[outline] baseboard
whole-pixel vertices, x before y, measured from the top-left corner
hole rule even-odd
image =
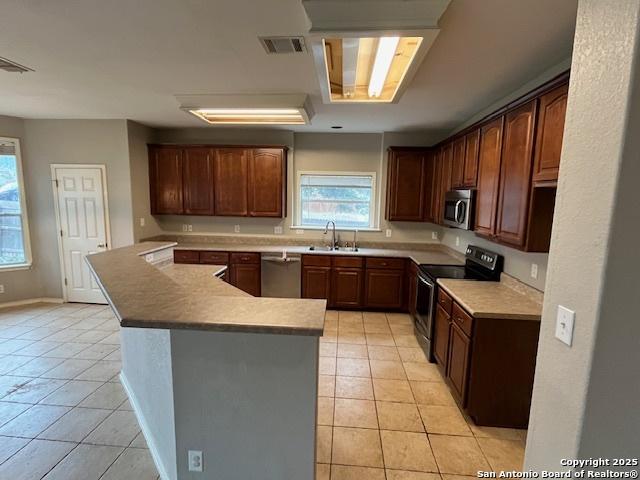
[[[121,372],[119,377],[133,409],[145,439],[151,455],[160,476],[160,480],[171,480],[172,478],[168,474],[159,454],[149,427],[136,398],[123,372]]]
[[[4,308],[27,305],[37,303],[51,303],[60,304],[64,302],[63,298],[47,297],[41,297],[35,298],[0,303],[0,309]]]

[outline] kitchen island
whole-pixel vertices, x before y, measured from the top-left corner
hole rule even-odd
[[[230,479],[313,479],[315,470],[315,440],[318,367],[318,340],[323,331],[326,301],[320,300],[254,298],[214,277],[222,268],[210,265],[151,265],[150,260],[174,248],[173,242],[148,242],[88,256],[89,265],[121,324],[122,366],[121,378],[162,479],[221,478]],[[189,451],[202,460],[189,462]]]

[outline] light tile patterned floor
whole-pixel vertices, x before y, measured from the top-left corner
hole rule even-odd
[[[0,310],[0,479],[23,480],[39,479],[54,480],[157,480],[158,474],[118,377],[121,366],[118,323],[109,307],[79,304],[41,304],[18,308]]]
[[[525,431],[483,428],[476,426],[461,414],[437,368],[427,362],[414,337],[410,317],[393,313],[327,312],[326,333],[321,342],[318,410],[317,480],[452,480],[465,475],[474,477],[477,470],[514,470],[522,467]],[[120,367],[119,326],[108,307],[77,304],[42,305],[0,310],[0,479],[25,480],[37,479],[86,480],[156,480],[158,475],[118,378]]]
[[[318,410],[317,480],[423,480],[475,478],[478,470],[518,470],[522,468],[526,430],[478,427],[459,410],[437,367],[427,361],[414,336],[411,318],[406,314],[330,311],[326,315],[325,334],[320,343],[320,368]]]

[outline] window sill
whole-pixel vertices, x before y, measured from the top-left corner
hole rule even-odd
[[[14,271],[27,270],[31,269],[32,265],[32,263],[24,263],[26,264],[22,264],[4,265],[5,266],[0,265],[0,273]]]
[[[382,230],[378,228],[372,228],[370,227],[362,228],[335,227],[335,231],[345,231],[352,232],[356,230],[359,232],[381,232]],[[326,227],[320,226],[297,226],[293,225],[288,228],[295,230],[317,230],[324,231]]]

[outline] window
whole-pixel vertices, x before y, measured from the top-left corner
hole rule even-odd
[[[334,221],[338,228],[374,228],[375,173],[335,173],[299,172],[299,225],[305,227],[324,227],[328,221]]]
[[[27,218],[24,197],[24,186],[22,174],[19,141],[14,139],[0,137],[0,268],[6,268],[26,266],[30,265],[31,261]]]

